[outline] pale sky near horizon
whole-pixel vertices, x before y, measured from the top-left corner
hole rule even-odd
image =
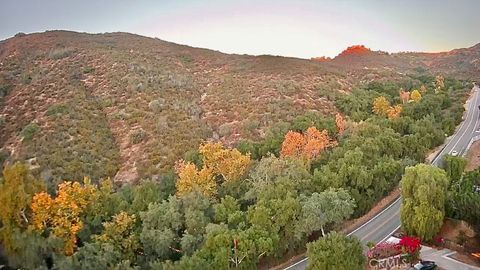
[[[306,58],[317,56],[335,56],[349,45],[362,44],[373,49],[391,52],[406,51],[423,51],[434,52],[472,46],[480,42],[480,0],[404,0],[400,1],[378,0],[300,0],[296,1],[270,0],[217,1],[213,0],[171,0],[149,1],[113,0],[79,1],[55,0],[0,0],[0,40],[8,38],[19,32],[31,33],[58,29],[94,33],[123,31],[153,37],[182,44],[230,53],[259,55],[266,54]]]

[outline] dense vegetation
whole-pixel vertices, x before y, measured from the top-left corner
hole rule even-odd
[[[242,141],[235,150],[218,143],[205,143],[187,153],[184,160],[176,161],[175,172],[165,174],[155,181],[145,180],[135,185],[114,186],[111,181],[85,178],[83,182],[64,182],[53,188],[47,189],[42,181],[35,179],[24,165],[18,163],[5,167],[1,184],[1,240],[8,255],[9,265],[23,268],[88,269],[250,269],[261,263],[269,265],[305,246],[310,237],[332,230],[345,219],[362,215],[398,184],[406,167],[423,161],[428,150],[442,143],[446,135],[452,132],[449,121],[455,126],[461,119],[456,106],[464,102],[469,86],[454,80],[448,80],[440,87],[433,77],[414,79],[410,89],[413,96],[404,103],[385,85],[368,86],[337,98],[344,115],[328,118],[312,113],[273,127],[262,142]],[[329,233],[325,240],[341,238],[345,244],[358,246],[357,242]],[[51,109],[51,114],[57,117],[70,112],[60,107]],[[370,100],[352,97],[372,93]],[[414,87],[423,90],[420,97],[413,95]],[[308,249],[322,248],[323,243],[319,242]],[[379,96],[385,97],[381,103],[376,102]],[[437,104],[446,104],[439,109]]]
[[[477,233],[480,233],[480,169],[476,169],[475,171],[467,172],[463,173],[461,178],[452,178],[446,200],[446,216],[452,218],[464,220],[470,224],[474,228]],[[458,163],[464,164],[464,161],[460,160]]]

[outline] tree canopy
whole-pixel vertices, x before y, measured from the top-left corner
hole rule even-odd
[[[366,260],[363,254],[363,246],[357,238],[350,236],[346,236],[340,233],[332,232],[316,241],[307,244],[307,254],[309,259],[307,269],[324,270],[334,269],[347,270],[364,269]]]
[[[442,226],[445,213],[445,207],[446,195],[449,184],[448,178],[446,174],[443,170],[430,165],[423,164],[419,164],[413,167],[409,167],[405,169],[405,173],[401,181],[402,196],[403,200],[401,210],[401,215],[402,227],[408,234],[417,236],[424,240],[431,240],[438,232]]]

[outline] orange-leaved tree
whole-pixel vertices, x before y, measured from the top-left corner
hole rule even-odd
[[[401,113],[403,109],[404,108],[400,105],[396,105],[391,107],[390,107],[387,112],[387,115],[389,119],[394,119],[398,117]]]
[[[288,131],[285,136],[282,144],[281,153],[282,156],[292,156],[299,157],[303,156],[304,151],[304,147],[306,143],[306,141],[305,137],[301,133],[293,131]]]
[[[318,156],[326,147],[330,146],[334,143],[330,138],[326,130],[318,131],[315,127],[311,127],[306,130],[304,136],[306,140],[306,143],[304,147],[304,154],[307,158],[307,159],[311,160]]]
[[[77,182],[64,182],[59,185],[56,198],[52,198],[47,192],[40,192],[34,195],[31,206],[32,212],[32,223],[30,228],[37,231],[42,232],[48,229],[51,233],[64,241],[64,251],[67,256],[73,254],[76,244],[76,234],[83,228],[82,215],[90,204],[96,200],[97,194],[97,188],[91,184],[89,179],[85,177],[83,185]]]
[[[287,132],[287,133],[282,144],[281,155],[283,157],[293,157],[304,160],[308,161],[313,159],[319,155],[324,149],[331,146],[336,145],[336,141],[332,140],[329,136],[326,130],[319,131],[314,127],[309,127],[303,134],[298,132],[292,131]]]
[[[178,179],[176,183],[177,195],[181,196],[195,190],[197,190],[201,192],[205,195],[210,197],[216,194],[217,190],[216,184],[213,173],[212,169],[205,166],[200,170],[191,162],[186,162],[183,160],[179,160],[175,166],[175,170],[178,175]]]
[[[380,96],[376,98],[375,98],[373,102],[373,112],[378,115],[386,115],[390,107],[390,103],[384,96]]]
[[[218,143],[208,142],[209,143],[202,144],[199,148],[199,152],[202,154],[204,167],[210,168],[214,174],[223,178],[222,180],[227,182],[234,181],[238,179],[245,174],[251,161],[249,153],[245,155],[234,148],[230,149],[228,148],[224,148],[222,144]]]
[[[402,90],[400,90],[400,95],[399,93],[400,99],[401,99],[403,104],[407,103],[410,99],[410,92]]]

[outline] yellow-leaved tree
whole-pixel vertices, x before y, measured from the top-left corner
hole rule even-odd
[[[31,229],[42,232],[48,229],[54,235],[64,241],[64,251],[67,256],[73,254],[76,244],[76,234],[83,228],[82,215],[90,204],[96,200],[97,194],[97,190],[95,186],[91,184],[89,178],[85,177],[83,185],[78,182],[64,182],[59,185],[56,198],[52,198],[47,192],[40,192],[34,195],[31,206],[33,219],[32,220]]]
[[[420,92],[418,91],[420,90],[413,90],[410,96],[413,101],[418,102],[421,100],[422,96]]]
[[[234,181],[238,179],[244,175],[251,161],[249,154],[244,155],[235,148],[231,149],[222,147],[224,146],[220,143],[215,143],[209,142],[204,144],[199,147],[199,151],[203,157],[203,163],[205,167],[212,169],[214,174],[222,176],[222,180],[227,182]]]
[[[212,170],[209,168],[205,167],[200,170],[191,162],[186,162],[183,160],[179,160],[175,166],[175,170],[178,176],[178,179],[176,183],[177,195],[181,196],[195,190],[197,190],[201,192],[205,195],[210,197],[216,194],[217,190],[216,184]]]
[[[11,249],[10,242],[13,230],[18,229],[25,229],[29,223],[31,211],[30,207],[34,194],[35,194],[46,189],[42,182],[34,178],[26,165],[18,162],[14,164],[5,166],[3,173],[3,181],[0,181],[0,219],[1,223],[0,232],[0,240],[9,251]]]
[[[373,102],[373,112],[378,115],[386,115],[390,107],[390,103],[384,96],[380,96],[376,98],[375,98]]]
[[[175,167],[178,178],[176,185],[177,189],[177,195],[183,195],[197,189],[208,196],[212,196],[216,194],[217,188],[217,183],[226,183],[235,181],[239,179],[246,173],[251,162],[250,154],[244,155],[236,149],[226,148],[220,143],[208,142],[199,146],[199,152],[202,156],[203,164],[203,169],[198,169],[193,163],[180,160]]]

